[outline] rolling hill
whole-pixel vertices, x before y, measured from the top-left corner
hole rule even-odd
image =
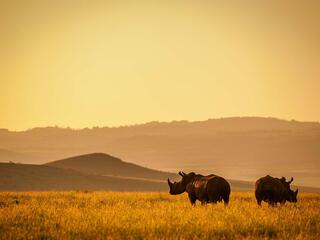
[[[105,176],[94,174],[89,174],[69,169],[55,167],[44,165],[21,164],[7,163],[0,163],[0,191],[76,191],[74,190],[84,191],[88,190],[93,191],[162,191],[168,191],[166,179],[158,180],[142,178],[138,178],[109,176]],[[254,191],[254,183],[252,182],[233,180],[228,180],[231,185],[232,191]],[[298,186],[299,190],[303,192],[320,192],[319,188],[302,187]],[[175,175],[172,179],[179,179],[179,175]],[[166,174],[171,175],[171,173]]]
[[[92,175],[83,173],[68,169],[64,169],[42,165],[21,164],[5,163],[0,163],[0,191],[55,191],[61,190],[96,190],[119,191],[164,191],[167,187],[166,182],[146,180],[129,179],[96,175]]]
[[[114,157],[104,153],[94,153],[90,154],[87,154],[50,162],[44,165],[66,169],[70,169],[89,174],[109,176],[115,176],[128,178],[147,179],[160,180],[164,181],[168,178],[175,178],[178,176],[176,174],[149,169],[138,165],[122,161],[121,159]]]

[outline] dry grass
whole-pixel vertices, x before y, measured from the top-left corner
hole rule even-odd
[[[268,239],[272,238],[285,239],[320,239],[320,194],[301,194],[297,204],[288,204],[272,208],[265,204],[261,207],[257,206],[252,193],[232,193],[230,204],[227,208],[222,204],[192,207],[188,201],[186,195],[171,196],[166,193],[119,193],[97,192],[51,192],[37,193],[0,193],[0,239],[148,239]]]

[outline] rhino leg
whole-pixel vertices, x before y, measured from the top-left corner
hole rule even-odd
[[[227,194],[224,194],[223,198],[222,196],[224,203],[225,206],[228,205],[229,201],[229,194],[225,193]]]
[[[192,194],[188,194],[189,199],[191,204],[194,206],[195,206],[196,201],[196,197]]]
[[[261,196],[256,195],[256,200],[258,205],[261,206],[262,200],[263,199],[259,197]]]
[[[260,207],[261,206],[262,200],[258,199],[257,198],[257,203]]]

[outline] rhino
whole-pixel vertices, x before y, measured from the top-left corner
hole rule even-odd
[[[280,178],[276,178],[272,177],[269,175],[266,176],[261,178],[256,181],[255,186],[255,195],[258,205],[261,205],[261,202],[264,201],[268,203],[269,205],[274,206],[278,204],[276,203],[280,203],[281,205],[285,204],[286,201],[296,203],[297,199],[298,189],[296,191],[292,191],[290,188],[290,184],[291,184],[293,180],[292,176],[290,181],[286,181],[285,177]]]
[[[170,188],[169,194],[174,195],[181,194],[187,192],[190,201],[193,207],[198,199],[201,203],[203,205],[207,203],[215,203],[223,201],[226,206],[229,202],[230,190],[231,192],[230,184],[223,178],[219,176],[211,174],[212,175],[205,176],[191,172],[187,174],[180,171],[179,174],[182,178],[181,181],[172,183],[168,177],[168,184]]]

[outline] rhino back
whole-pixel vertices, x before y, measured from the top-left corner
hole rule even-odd
[[[268,197],[272,196],[272,198],[284,198],[285,193],[285,189],[283,185],[279,179],[271,177],[272,176],[267,175],[267,176],[261,178],[256,182],[255,187],[255,192],[256,196],[261,197]],[[269,199],[272,200],[276,200],[274,199]]]
[[[208,181],[209,180],[204,177],[199,177],[187,185],[186,191],[190,194],[192,194],[197,197],[197,199],[201,200],[206,198],[206,190]]]
[[[230,193],[230,185],[224,178],[217,176],[213,176],[215,177],[212,177],[208,180],[207,189],[208,192],[212,191],[216,191],[221,193],[222,192]]]

